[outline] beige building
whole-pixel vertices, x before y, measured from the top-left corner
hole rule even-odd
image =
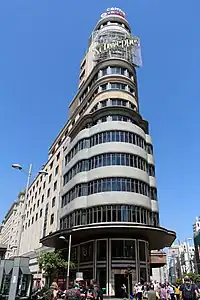
[[[14,201],[2,222],[1,229],[1,236],[0,234],[1,241],[0,239],[1,243],[2,244],[6,245],[7,249],[6,253],[5,258],[10,258],[16,255],[17,253],[17,249],[19,241],[20,235],[20,223],[22,218],[22,214],[24,202],[24,192],[20,192],[18,195],[18,200]]]
[[[123,11],[117,8],[110,8],[103,14],[94,29],[89,39],[89,47],[80,67],[80,81],[78,91],[69,107],[69,119],[56,138],[49,150],[48,160],[44,167],[47,175],[38,174],[31,184],[28,191],[28,197],[25,202],[25,213],[19,253],[31,257],[31,268],[35,279],[40,278],[41,274],[37,266],[37,257],[43,250],[50,251],[55,248],[65,249],[67,240],[72,236],[71,260],[75,262],[77,267],[69,276],[75,276],[76,271],[82,272],[85,279],[97,278],[101,287],[105,287],[107,296],[121,297],[120,291],[117,287],[122,285],[127,265],[131,265],[132,271],[132,282],[150,279],[150,250],[155,250],[170,246],[175,237],[175,233],[160,226],[152,139],[150,135],[148,123],[140,114],[136,68],[141,65],[140,48],[140,39],[132,34],[130,26]],[[61,235],[65,237],[66,241],[59,239]]]

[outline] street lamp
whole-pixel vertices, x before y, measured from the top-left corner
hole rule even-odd
[[[17,255],[19,255],[21,240],[21,238],[23,230],[23,220],[25,212],[25,210],[26,206],[25,206],[27,198],[28,198],[28,190],[30,183],[30,181],[32,173],[32,164],[29,165],[29,169],[28,172],[24,170],[24,168],[19,164],[12,164],[12,168],[22,171],[27,175],[27,182],[25,192],[24,203],[22,212],[22,216],[20,229],[18,234],[19,236],[17,248]],[[43,170],[41,170],[40,169],[39,174],[46,175],[49,173]]]
[[[67,240],[64,236],[60,236],[59,239],[64,241],[67,242],[68,242],[68,259],[67,270],[66,285],[66,290],[68,290],[69,283],[69,279],[70,265],[71,249],[71,233],[69,236],[69,241],[67,241]]]

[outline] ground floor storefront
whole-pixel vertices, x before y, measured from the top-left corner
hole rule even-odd
[[[126,274],[127,267],[131,266],[131,274],[129,279],[130,285],[130,289],[132,289],[133,284],[142,280],[146,281],[149,280],[150,273],[149,252],[150,254],[148,241],[140,239],[105,238],[100,239],[95,239],[83,242],[76,245],[72,245],[71,252],[71,261],[76,264],[76,268],[70,271],[71,280],[76,278],[76,272],[82,272],[84,280],[88,280],[95,278],[100,285],[105,291],[105,295],[118,297],[122,297],[122,288],[123,282],[127,287],[128,282]],[[66,258],[68,254],[68,249],[64,250]]]

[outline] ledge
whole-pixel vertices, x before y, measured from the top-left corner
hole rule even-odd
[[[144,239],[148,241],[149,243],[150,250],[157,250],[162,249],[166,247],[170,247],[173,242],[176,238],[176,233],[161,227],[148,226],[135,223],[131,223],[119,222],[121,223],[114,222],[106,223],[92,224],[85,226],[77,226],[70,229],[60,230],[50,234],[39,241],[45,246],[55,248],[62,248],[66,245],[66,241],[58,238],[61,236],[65,236],[67,241],[70,233],[72,237],[72,245],[75,244],[80,243],[84,241],[106,237],[115,238],[113,237],[124,238],[133,238]]]

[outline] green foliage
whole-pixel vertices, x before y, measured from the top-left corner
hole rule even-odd
[[[58,274],[58,272],[63,270],[67,268],[68,264],[68,263],[64,258],[61,251],[56,251],[58,252],[44,252],[37,258],[40,269],[43,269],[49,276]],[[70,262],[70,268],[74,268],[75,267],[74,263]]]
[[[176,280],[176,284],[180,285],[181,284],[182,284],[184,277],[188,277],[192,280],[191,281],[195,283],[195,282],[200,281],[200,274],[196,273],[191,273],[193,272],[184,274],[183,278],[177,278]]]
[[[177,278],[176,281],[176,283],[178,286],[182,284],[183,282],[183,278]]]
[[[194,273],[190,272],[192,273],[188,273],[184,276],[188,276],[193,282],[199,281],[200,279],[200,275],[198,273]]]

